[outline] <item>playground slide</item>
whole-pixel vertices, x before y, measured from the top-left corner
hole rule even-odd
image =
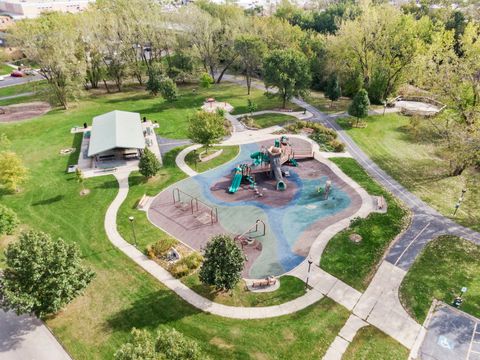
[[[230,193],[236,193],[239,188],[241,184],[242,178],[242,173],[240,172],[236,172],[229,190]]]
[[[284,190],[286,189],[286,185],[283,179],[281,168],[280,160],[280,156],[273,156],[275,157],[271,157],[271,168],[273,172],[275,178],[277,182],[276,186],[277,190]]]

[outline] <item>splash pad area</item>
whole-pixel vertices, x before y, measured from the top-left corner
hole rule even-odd
[[[257,171],[261,166],[269,166],[264,163],[254,164],[255,160],[250,156],[274,145],[272,140],[243,145],[237,158],[222,166],[179,182],[161,192],[153,201],[148,212],[148,217],[154,224],[194,249],[201,250],[212,236],[224,233],[232,235],[243,250],[247,258],[243,274],[244,278],[262,278],[272,275],[279,275],[290,271],[302,262],[308,254],[312,244],[320,233],[331,224],[351,216],[358,211],[362,203],[360,195],[333,172],[327,164],[304,156],[297,156],[304,159],[289,161],[279,164],[277,170]],[[304,140],[297,138],[290,140],[292,154],[306,154],[312,145]],[[246,168],[248,164],[252,165],[251,170],[238,181],[238,169]],[[284,183],[284,188],[278,188],[278,175]],[[236,189],[232,192],[233,184]]]

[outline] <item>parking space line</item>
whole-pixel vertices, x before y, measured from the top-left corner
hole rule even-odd
[[[466,358],[466,360],[469,360],[470,358],[470,354],[473,353],[480,353],[480,352],[474,351],[472,350],[472,346],[474,342],[474,339],[476,332],[477,334],[478,322],[476,322],[475,325],[472,335],[469,347]]]
[[[428,222],[425,226],[411,241],[408,245],[399,256],[394,264],[396,266],[400,261],[403,256],[414,242],[419,238],[424,231],[430,226],[431,222]]]

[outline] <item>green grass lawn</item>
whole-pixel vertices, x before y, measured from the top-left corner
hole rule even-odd
[[[389,336],[372,326],[367,326],[360,329],[355,336],[353,340],[348,347],[342,358],[344,360],[406,360],[409,355],[409,350]]]
[[[324,96],[323,92],[317,91],[311,91],[309,96],[307,100],[308,102],[319,110],[326,113],[337,113],[346,112],[351,102],[350,98],[343,97],[338,100],[333,102]]]
[[[480,247],[466,240],[450,236],[443,236],[428,244],[408,272],[400,288],[400,297],[404,305],[411,315],[422,324],[425,319],[434,298],[450,304],[459,293],[462,287],[469,288],[463,297],[464,301],[460,309],[480,318]]]
[[[68,164],[77,162],[78,152],[71,156],[59,156],[59,149],[75,146],[78,150],[80,137],[71,135],[69,130],[72,126],[91,121],[91,117],[116,108],[139,111],[150,103],[159,103],[161,99],[152,99],[142,92],[110,95],[94,98],[86,98],[67,111],[55,110],[34,120],[10,124],[0,124],[0,132],[5,132],[12,142],[12,148],[22,157],[29,169],[30,175],[21,192],[14,194],[1,194],[0,202],[16,210],[25,227],[39,229],[78,245],[86,264],[96,272],[96,277],[84,294],[54,317],[47,319],[47,324],[63,345],[75,359],[112,359],[114,351],[128,338],[132,327],[142,328],[153,332],[160,326],[172,327],[195,339],[212,359],[244,359],[257,358],[288,359],[296,357],[321,358],[348,317],[348,311],[327,298],[297,313],[277,318],[255,321],[244,321],[225,319],[197,311],[138,267],[113,246],[106,237],[104,229],[104,218],[107,207],[117,194],[118,184],[111,175],[86,180],[85,185],[92,192],[83,198],[79,194],[81,188],[74,176],[64,173]],[[185,175],[175,169],[168,167],[168,173],[153,180],[166,183],[176,181]],[[142,194],[144,189],[132,187],[132,193]],[[160,185],[148,183],[153,192]],[[140,181],[134,174],[130,182]]]
[[[229,293],[215,291],[213,287],[202,284],[199,279],[198,274],[193,274],[182,279],[182,282],[203,296],[213,301],[227,305],[236,306],[269,306],[281,304],[294,299],[305,294],[305,283],[301,280],[295,277],[287,275],[280,277],[280,286],[278,290],[271,292],[254,293],[247,289],[243,280]]]
[[[239,154],[239,146],[223,146],[219,147],[213,147],[209,148],[209,154],[211,154],[218,150],[223,149],[222,153],[218,156],[208,161],[202,162],[198,159],[198,154],[204,150],[204,148],[197,149],[197,152],[190,152],[185,158],[186,163],[194,170],[200,173],[214,168],[232,160]],[[194,160],[197,159],[197,161]]]
[[[140,249],[144,249],[149,245],[154,243],[160,239],[169,236],[151,223],[147,217],[146,212],[137,210],[137,205],[143,195],[151,196],[155,196],[164,188],[186,177],[186,176],[175,164],[175,158],[178,154],[181,148],[177,148],[167,153],[163,160],[163,166],[157,176],[147,181],[140,173],[136,172],[132,173],[129,178],[129,192],[127,198],[122,204],[117,215],[117,228],[121,235],[128,241],[133,244],[134,240],[131,225],[128,219],[130,216],[134,216],[137,243]]]
[[[32,81],[30,82],[18,85],[11,86],[5,87],[0,88],[0,97],[4,97],[21,94],[23,93],[34,92],[45,89],[47,85],[45,81]],[[0,87],[2,85],[1,81],[0,83]]]
[[[320,265],[325,270],[355,288],[361,291],[366,289],[384,253],[396,235],[400,233],[406,224],[407,213],[394,198],[369,176],[355,160],[350,158],[331,158],[330,160],[339,166],[341,170],[365,189],[370,195],[383,195],[387,204],[387,214],[372,213],[365,219],[359,219],[347,229],[335,235],[328,243],[322,255]],[[361,235],[363,240],[359,243],[352,242],[348,236],[353,233]]]
[[[8,75],[15,69],[10,66],[4,63],[0,63],[0,75]]]
[[[417,141],[405,130],[411,118],[395,114],[388,114],[384,116],[367,117],[366,121],[368,125],[366,129],[349,128],[347,120],[338,120],[339,124],[346,128],[347,132],[354,140],[369,156],[377,164],[408,189],[446,216],[452,217],[454,206],[464,187],[468,189],[463,203],[455,218],[455,220],[480,232],[480,171],[472,169],[466,170],[463,175],[455,177],[448,176],[449,163],[438,155],[438,149],[428,141]]]
[[[272,114],[266,114],[256,115],[251,117],[256,125],[260,128],[266,128],[277,125],[281,126],[282,125],[295,122],[298,119],[290,115],[284,114],[278,114],[274,113]]]

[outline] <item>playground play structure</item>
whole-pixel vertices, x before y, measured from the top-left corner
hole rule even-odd
[[[250,187],[258,192],[256,186],[255,175],[261,173],[267,173],[274,177],[276,181],[276,189],[281,191],[286,190],[287,186],[284,179],[283,175],[289,172],[283,172],[281,167],[285,164],[292,166],[298,166],[297,160],[304,159],[313,158],[313,153],[311,149],[307,151],[294,151],[286,136],[283,136],[279,139],[275,139],[274,145],[268,148],[264,147],[259,151],[255,152],[250,155],[252,162],[238,165],[234,170],[234,174],[233,179],[228,191],[232,194],[237,192],[242,183],[247,183]]]
[[[192,215],[196,215],[196,219],[201,223],[205,225],[209,223],[212,225],[218,222],[218,211],[216,207],[213,207],[205,203],[196,197],[194,197],[184,192],[178,188],[174,188],[172,193],[173,197],[173,202],[176,208],[178,208],[183,211],[190,211]]]

